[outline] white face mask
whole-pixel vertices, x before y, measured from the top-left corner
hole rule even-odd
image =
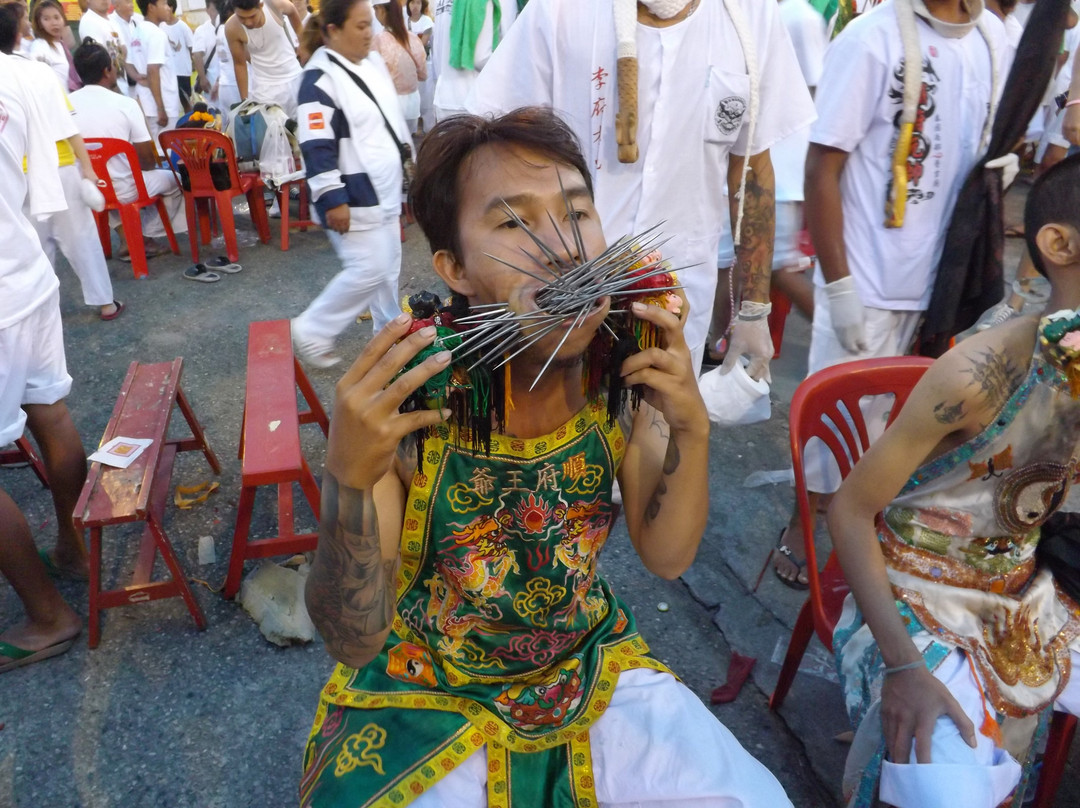
[[[691,0],[639,0],[648,9],[651,14],[660,19],[670,19],[678,14],[691,3]]]
[[[951,38],[960,38],[966,35],[974,28],[979,17],[984,9],[984,0],[964,0],[963,4],[969,15],[969,21],[964,23],[948,23],[934,17],[926,7],[924,0],[912,0],[912,7],[916,14],[926,20],[937,33],[944,37]]]

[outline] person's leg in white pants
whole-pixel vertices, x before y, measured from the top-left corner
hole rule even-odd
[[[141,172],[149,196],[162,195],[174,234],[187,233],[186,213],[182,191],[171,171],[165,168]],[[144,236],[152,238],[164,238],[166,234],[156,206],[144,208],[141,213]]]
[[[62,166],[59,170],[68,210],[56,212],[43,221],[31,217],[45,252],[55,269],[55,255],[57,246],[68,261],[79,280],[85,305],[111,309],[114,299],[111,280],[92,211],[82,200],[80,192],[81,172],[77,165]]]
[[[989,738],[976,731],[977,747],[973,749],[964,741],[951,718],[942,715],[936,722],[931,742],[932,764],[911,763],[901,765],[885,761],[882,766],[880,797],[882,801],[900,808],[950,808],[961,803],[972,808],[994,808],[1017,786],[1021,776],[1021,767],[1007,752],[995,746]],[[977,729],[984,717],[982,696],[964,652],[954,651],[933,674],[949,688]],[[1080,682],[1073,676],[1056,703],[1055,708],[1075,713],[1080,706]],[[1070,650],[1073,671],[1080,662],[1080,654]],[[913,742],[911,760],[916,761]]]
[[[401,264],[401,248],[399,227],[396,217],[371,230],[351,231],[343,235],[330,231],[326,231],[343,267],[299,317],[293,320],[293,334],[299,347],[310,345],[314,352],[329,353],[335,339],[363,312],[370,310],[375,331],[379,331],[401,312],[398,296],[398,286]]]

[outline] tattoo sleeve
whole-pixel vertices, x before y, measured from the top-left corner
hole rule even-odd
[[[746,197],[743,207],[743,219],[741,231],[741,242],[737,249],[736,266],[742,286],[741,299],[765,303],[769,300],[775,227],[775,179],[770,158],[767,151],[743,160],[743,165],[749,165],[745,191]],[[734,195],[738,186],[729,173],[729,189],[731,193],[731,223],[734,228],[737,220],[738,200]]]
[[[376,511],[371,490],[359,490],[341,486],[331,474],[325,473],[323,483],[319,543],[315,561],[306,586],[305,598],[309,613],[333,655],[348,664],[351,659],[366,659],[378,651],[382,641],[381,633],[390,626],[394,613],[397,558],[386,560],[382,556]]]

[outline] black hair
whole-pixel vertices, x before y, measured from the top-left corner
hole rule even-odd
[[[31,19],[32,27],[35,37],[41,39],[51,46],[54,45],[54,38],[40,25],[40,19],[44,12],[50,8],[56,11],[63,17],[64,13],[62,6],[57,0],[38,0],[33,5],[31,12]]]
[[[1036,269],[1043,275],[1047,274],[1037,242],[1038,231],[1047,224],[1069,225],[1080,234],[1080,153],[1066,158],[1049,169],[1036,180],[1028,194],[1024,214],[1025,238],[1029,252]]]
[[[319,15],[324,33],[331,24],[339,28],[344,25],[353,6],[361,2],[369,2],[369,0],[324,0],[320,4]]]
[[[145,17],[147,13],[148,6],[155,0],[136,0],[137,5],[140,13]]]
[[[447,249],[457,260],[461,260],[459,214],[461,169],[472,153],[485,144],[502,144],[523,147],[580,172],[591,197],[593,193],[592,180],[577,138],[567,124],[549,108],[523,107],[496,118],[457,114],[443,120],[430,130],[420,147],[410,191],[414,214],[428,240],[432,253]]]
[[[405,19],[405,14],[398,2],[392,1],[381,5],[387,18],[385,27],[399,44],[408,51],[409,48],[409,33],[406,26]]]
[[[261,6],[262,0],[233,0],[233,10],[253,10]]]
[[[88,86],[98,84],[104,76],[106,71],[113,63],[112,59],[104,46],[88,37],[76,49],[72,55],[73,64],[83,84]]]
[[[21,2],[0,4],[0,52],[7,54],[12,54],[21,32],[22,21],[28,11],[25,4]]]
[[[177,0],[167,0],[167,4],[174,14],[177,10]]]

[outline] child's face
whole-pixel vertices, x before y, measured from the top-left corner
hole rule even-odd
[[[520,147],[500,144],[483,146],[472,153],[459,170],[460,197],[459,228],[461,253],[462,291],[475,304],[502,302],[518,313],[538,311],[535,295],[552,276],[542,252],[506,212],[504,201],[537,237],[561,257],[568,254],[563,242],[574,247],[571,218],[576,218],[587,257],[595,257],[607,247],[597,212],[580,172],[570,166],[557,164],[551,158]],[[561,359],[581,356],[610,308],[610,299],[603,298],[567,339],[559,353]],[[572,321],[568,321],[534,345],[529,354],[547,357],[563,338]],[[499,258],[529,272],[533,277],[500,263]],[[562,189],[573,206],[573,213],[567,210]],[[577,263],[584,256],[570,255]]]
[[[64,16],[56,9],[51,7],[44,10],[40,15],[39,20],[41,27],[48,35],[54,39],[60,39],[62,35],[65,24]]]

